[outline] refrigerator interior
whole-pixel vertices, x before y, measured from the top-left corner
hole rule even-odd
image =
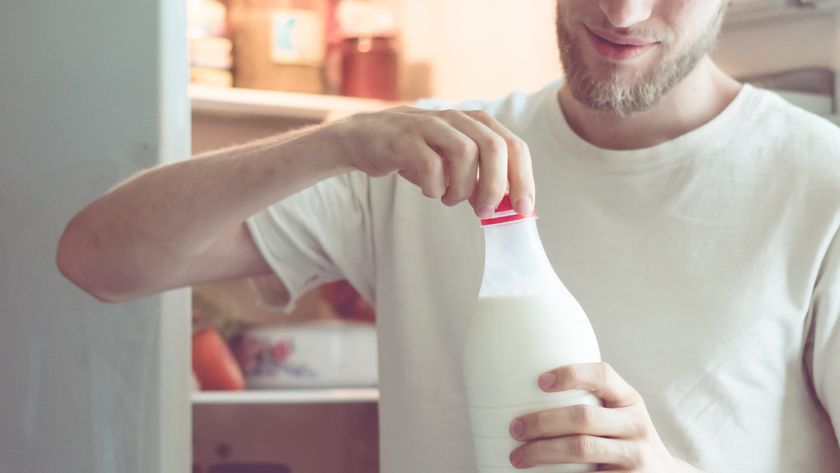
[[[330,400],[330,390],[313,389],[284,391],[210,392],[208,396],[194,395],[192,413],[193,471],[197,473],[224,473],[226,467],[237,473],[277,473],[322,472],[375,473],[378,469],[378,418],[375,389],[364,390],[361,401],[355,393],[361,390],[350,390],[350,401]],[[192,145],[196,154],[318,123],[317,119],[284,116],[210,112],[194,110],[192,116]],[[219,296],[239,299],[241,310],[226,308],[229,313],[248,311],[251,306],[248,300],[258,296],[246,283],[229,282],[222,286],[226,293]],[[318,293],[311,293],[299,303],[302,315],[290,314],[304,321],[318,317],[320,299]],[[289,315],[266,312],[261,318],[288,320]],[[253,310],[249,316],[257,317]],[[289,402],[293,396],[299,400]]]

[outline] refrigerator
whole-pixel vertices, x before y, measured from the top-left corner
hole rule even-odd
[[[187,291],[178,291],[117,305],[101,304],[62,278],[55,268],[55,248],[62,229],[73,214],[112,185],[140,169],[189,156],[189,116],[184,3],[161,0],[97,0],[61,2],[22,0],[0,1],[0,233],[0,473],[124,473],[189,471],[190,441],[189,370],[189,301]]]

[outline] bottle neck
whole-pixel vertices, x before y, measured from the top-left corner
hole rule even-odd
[[[555,284],[557,277],[545,252],[538,233],[535,217],[508,223],[484,226],[485,240],[485,268],[479,298],[525,296],[535,294],[551,287]]]

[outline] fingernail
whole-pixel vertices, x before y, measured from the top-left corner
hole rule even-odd
[[[516,201],[515,207],[518,213],[522,215],[528,214],[533,211],[534,204],[532,198],[529,196],[523,196]]]
[[[522,448],[516,448],[509,454],[509,459],[512,465],[518,467],[521,463],[523,459],[524,454]]]
[[[557,381],[557,377],[555,373],[551,372],[543,373],[539,378],[539,384],[542,389],[546,390],[551,388],[555,385]]]
[[[480,207],[476,212],[477,216],[482,219],[486,219],[491,217],[495,211],[493,207],[485,206],[487,207]]]
[[[512,422],[510,428],[510,432],[513,438],[517,439],[523,434],[524,430],[524,424],[521,420],[517,419]]]

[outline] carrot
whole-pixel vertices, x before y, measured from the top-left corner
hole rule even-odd
[[[241,370],[225,341],[215,329],[210,328],[198,332],[192,336],[192,363],[193,371],[198,380],[202,390],[243,390],[245,386],[244,378]]]

